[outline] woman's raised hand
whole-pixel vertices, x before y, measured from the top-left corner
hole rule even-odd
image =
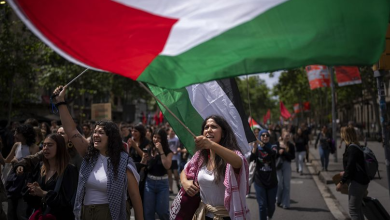
[[[64,86],[59,86],[54,90],[53,95],[55,95],[55,99],[56,103],[65,101],[65,97],[66,89],[68,87]]]

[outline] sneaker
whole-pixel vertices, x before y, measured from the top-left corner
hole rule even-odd
[[[267,217],[267,220],[272,220],[272,217]]]
[[[289,209],[289,207],[285,206],[283,206],[283,209]]]
[[[282,204],[280,203],[275,204],[279,207],[282,207]]]

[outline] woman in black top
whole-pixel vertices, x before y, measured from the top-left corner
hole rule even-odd
[[[131,133],[132,137],[128,139],[127,143],[130,149],[130,153],[129,153],[135,163],[140,162],[142,158],[143,152],[144,151],[145,151],[149,144],[149,140],[145,137],[146,133],[146,129],[142,124],[138,124],[133,128]]]
[[[344,184],[348,184],[349,208],[349,212],[352,220],[364,220],[364,216],[362,210],[362,201],[366,193],[370,180],[364,170],[358,169],[358,165],[364,168],[365,166],[364,155],[360,147],[359,141],[354,128],[352,127],[341,127],[341,138],[345,141],[346,145],[345,151],[343,155],[343,163],[344,171],[340,173],[342,177],[341,181],[337,184],[336,190],[340,191]]]
[[[167,171],[171,166],[172,158],[173,154],[168,145],[167,134],[164,129],[160,129],[155,131],[153,135],[151,146],[147,153],[143,153],[143,158],[141,162],[142,163],[147,165],[147,175],[143,194],[144,212],[144,216],[145,220],[155,220],[155,214],[156,212],[161,220],[169,220],[169,187]]]
[[[306,152],[308,149],[308,136],[304,134],[303,130],[300,128],[298,128],[297,132],[294,136],[294,141],[296,149],[295,160],[296,162],[297,172],[299,172],[301,176],[303,173],[303,165],[306,154]]]
[[[43,162],[40,167],[37,178],[33,182],[27,183],[27,187],[28,193],[25,197],[30,206],[34,207],[36,210],[40,209],[42,213],[45,211],[54,216],[59,220],[74,219],[73,210],[73,202],[77,187],[78,174],[77,170],[73,165],[69,164],[70,158],[66,147],[64,138],[58,134],[51,134],[43,141]],[[61,184],[57,192],[55,189],[57,184]],[[62,176],[62,180],[58,177]],[[37,218],[29,218],[32,219],[39,219]]]
[[[275,158],[277,149],[269,143],[270,139],[270,135],[267,130],[260,130],[257,143],[253,145],[251,152],[250,161],[256,161],[256,165],[254,179],[254,183],[256,194],[256,198],[258,203],[260,220],[267,220],[267,218],[272,218],[275,211],[275,207],[278,181],[277,182],[277,178],[275,164]]]

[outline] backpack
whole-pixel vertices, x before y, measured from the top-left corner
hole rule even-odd
[[[363,170],[367,175],[370,180],[374,179],[375,176],[378,171],[378,162],[373,151],[366,146],[364,147],[360,147],[356,145],[352,144],[349,146],[353,146],[357,148],[363,152],[365,165],[365,169],[361,168],[359,164],[357,164],[358,169]]]

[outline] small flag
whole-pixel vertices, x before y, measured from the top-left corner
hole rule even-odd
[[[263,123],[266,124],[267,124],[267,123],[271,118],[271,113],[269,108],[267,112],[264,116],[263,119]]]
[[[318,88],[325,87],[329,87],[330,85],[330,78],[329,74],[328,69],[326,66],[320,65],[309,65],[311,66],[306,66],[306,70],[310,86],[311,90]]]
[[[284,105],[282,101],[280,101],[280,112],[281,116],[282,116],[286,119],[290,118],[291,116],[291,115],[287,109]]]
[[[294,109],[294,113],[299,113],[301,110],[300,105],[301,104],[297,103],[296,104],[295,103],[293,107]]]
[[[260,130],[262,129],[260,125],[250,116],[249,115],[248,122],[250,127],[252,131],[255,129],[260,129]]]
[[[335,66],[334,69],[335,69],[336,77],[337,81],[339,86],[344,86],[356,84],[360,84],[362,82],[361,80],[360,73],[358,67],[354,66]]]
[[[310,110],[310,102],[306,101],[308,102],[304,102],[303,104],[303,108],[304,112],[309,112]]]

